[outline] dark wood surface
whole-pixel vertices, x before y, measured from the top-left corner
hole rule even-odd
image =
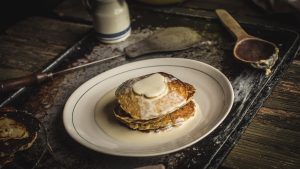
[[[222,167],[227,168],[299,168],[300,164],[299,139],[299,103],[300,87],[299,82],[300,64],[299,55],[292,63],[282,79],[275,88],[239,141],[223,163]],[[1,34],[0,39],[0,62],[1,66],[0,71],[2,79],[24,75],[42,69],[46,62],[51,61],[80,39],[91,27],[91,20],[78,2],[66,1],[54,10],[56,17],[32,17],[22,21],[11,27]],[[46,111],[64,105],[65,98],[59,98],[66,95],[60,94],[58,89],[51,91],[47,98],[43,97],[46,91],[54,86],[61,84],[68,83],[61,77],[52,82],[49,82],[37,88],[33,97],[26,101],[26,108],[39,113],[39,119],[49,116],[58,116],[50,113],[56,111]],[[189,1],[181,6],[176,6],[177,11],[182,12],[187,10],[199,13],[208,13],[213,16],[211,8],[227,6],[229,5],[217,2],[200,4],[200,1]],[[233,8],[229,6],[228,11],[232,10],[233,13],[237,12],[237,7]],[[248,11],[245,16],[257,16]],[[53,99],[58,99],[55,105],[51,105]],[[40,102],[32,101],[30,99],[40,99]],[[248,2],[242,5],[247,6]],[[240,4],[238,3],[232,6]],[[170,7],[172,9],[176,7]],[[166,9],[170,8],[164,7]]]

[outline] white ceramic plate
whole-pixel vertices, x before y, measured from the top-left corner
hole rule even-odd
[[[135,62],[123,65],[98,75],[82,85],[71,95],[66,104],[64,109],[63,120],[65,127],[70,136],[83,145],[93,150],[108,154],[124,156],[151,156],[169,153],[177,151],[193,144],[202,139],[214,130],[225,118],[229,112],[232,106],[234,97],[232,86],[226,77],[218,70],[204,63],[188,59],[170,58],[165,58],[161,59],[153,59]],[[196,89],[195,100],[198,104],[199,108],[195,116],[187,121],[182,125],[171,130],[157,133],[145,133],[131,130],[118,123],[113,116],[112,110],[115,99],[114,94],[115,89],[123,82],[131,78],[154,72],[165,72],[173,75],[183,81],[194,85]]]

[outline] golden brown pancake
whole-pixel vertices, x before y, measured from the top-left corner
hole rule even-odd
[[[119,104],[115,106],[114,113],[115,117],[121,122],[130,128],[133,129],[144,131],[150,131],[162,129],[166,129],[173,126],[178,126],[182,124],[185,121],[195,115],[196,109],[196,103],[192,100],[187,103],[187,104],[183,106],[171,113],[164,115],[164,116],[149,120],[137,120],[132,118],[128,113],[123,110],[122,109]]]

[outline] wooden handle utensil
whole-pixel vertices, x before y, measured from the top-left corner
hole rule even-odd
[[[217,8],[216,13],[219,18],[225,26],[227,28],[235,35],[236,39],[236,43],[234,47],[233,52],[234,57],[243,62],[249,63],[253,67],[266,70],[266,74],[269,74],[271,72],[270,70],[274,65],[278,57],[279,50],[275,44],[273,43],[248,34],[232,16],[226,11],[222,9],[218,9]]]

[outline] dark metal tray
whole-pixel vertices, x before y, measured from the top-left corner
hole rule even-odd
[[[129,44],[142,39],[155,30],[163,27],[180,26],[186,26],[191,27],[198,31],[203,37],[202,43],[198,45],[194,48],[178,52],[158,54],[153,54],[139,58],[135,60],[128,60],[123,57],[116,59],[65,75],[64,78],[54,78],[52,83],[42,87],[38,92],[37,96],[33,95],[25,101],[29,105],[34,100],[52,96],[52,99],[48,101],[52,106],[48,107],[39,105],[34,109],[36,115],[41,112],[47,112],[42,121],[48,130],[49,143],[53,150],[52,157],[43,159],[40,163],[40,168],[133,168],[148,165],[163,164],[168,168],[217,168],[229,152],[261,106],[283,74],[295,56],[299,46],[299,34],[294,31],[271,26],[242,23],[242,25],[248,33],[276,43],[280,49],[279,59],[274,67],[270,76],[265,76],[264,71],[255,69],[234,59],[232,52],[232,48],[234,44],[234,38],[226,30],[216,18],[207,18],[200,16],[187,16],[179,14],[155,13],[151,15],[147,12],[139,11],[135,11],[132,25],[133,31],[131,37],[126,41],[118,44],[110,45],[105,45],[98,42],[96,38],[96,34],[92,31],[87,34],[83,39],[67,51],[43,71],[49,71],[64,58],[79,64],[83,61],[90,61],[105,58],[120,52],[125,47]],[[215,67],[224,73],[230,81],[234,89],[235,97],[234,104],[231,111],[227,117],[216,130],[202,140],[184,150],[169,154],[160,156],[135,158],[111,156],[92,151],[82,146],[70,138],[64,129],[62,122],[62,113],[65,102],[72,92],[83,83],[92,77],[102,72],[123,64],[138,60],[159,57],[182,57],[202,61]],[[34,150],[29,150],[26,155],[34,154]],[[23,158],[19,157],[17,163]]]

